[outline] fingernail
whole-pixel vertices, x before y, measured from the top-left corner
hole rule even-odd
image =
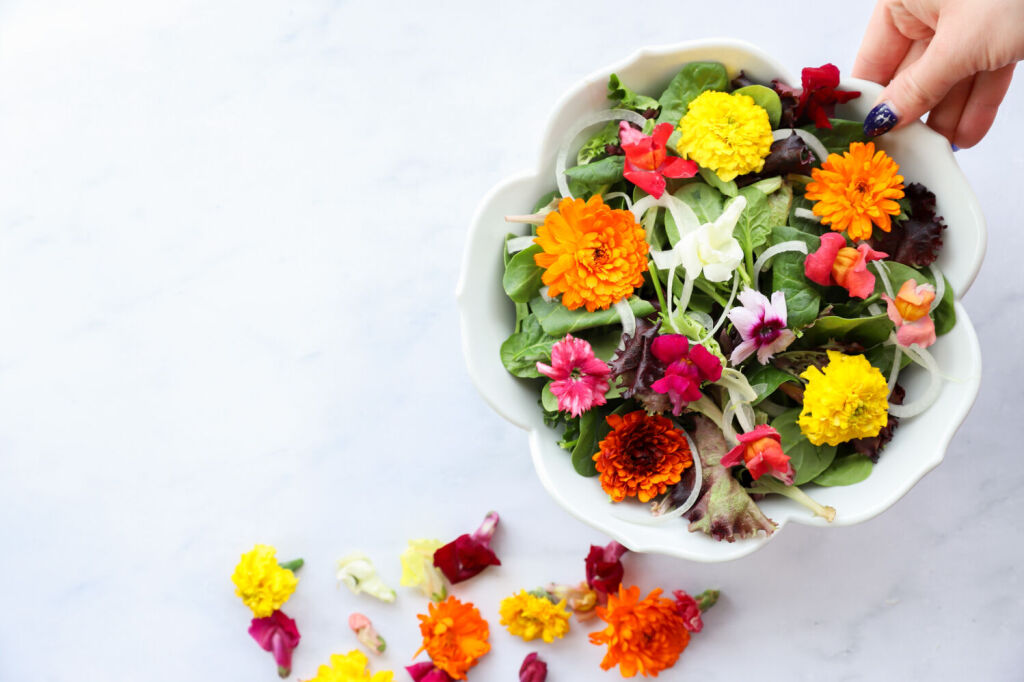
[[[960,151],[961,148],[957,145],[956,144],[952,144],[951,147],[953,152],[957,152]]]
[[[864,133],[869,137],[875,137],[887,132],[893,128],[898,121],[898,117],[890,102],[886,101],[875,106],[869,113],[865,119],[863,127]]]

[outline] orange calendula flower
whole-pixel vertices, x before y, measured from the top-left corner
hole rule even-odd
[[[689,642],[690,634],[675,601],[660,596],[663,591],[656,589],[641,601],[639,588],[635,586],[628,588],[620,586],[618,594],[609,595],[607,607],[597,607],[597,615],[608,624],[603,630],[589,634],[591,643],[598,645],[606,644],[608,649],[600,667],[606,671],[618,664],[621,676],[632,677],[639,673],[645,676],[656,676],[662,671],[673,666]]]
[[[812,212],[835,232],[846,231],[853,242],[870,238],[874,225],[888,233],[891,228],[891,216],[899,215],[901,210],[897,200],[904,196],[903,177],[898,174],[899,166],[883,150],[876,151],[873,142],[864,143],[854,142],[843,155],[831,154],[820,169],[812,169],[813,182],[807,185],[805,198],[815,201]]]
[[[428,604],[428,615],[418,614],[423,643],[416,655],[425,650],[436,667],[443,670],[454,679],[465,679],[467,670],[476,664],[478,659],[489,651],[489,626],[481,616],[479,610],[470,603],[464,603],[450,595],[445,601]]]
[[[557,210],[548,214],[543,225],[538,227],[535,241],[544,251],[534,256],[536,264],[545,269],[542,280],[549,288],[548,294],[552,297],[562,295],[562,304],[572,311],[584,305],[588,311],[609,308],[612,304],[629,297],[643,282],[643,274],[647,269],[648,246],[643,228],[638,224],[630,211],[610,209],[599,194],[585,202],[581,199],[561,199]]]
[[[643,503],[661,494],[679,481],[684,470],[693,464],[693,457],[684,434],[667,418],[639,410],[623,415],[608,415],[607,422],[613,429],[599,445],[599,452],[593,456],[603,489],[616,503],[634,495]]]

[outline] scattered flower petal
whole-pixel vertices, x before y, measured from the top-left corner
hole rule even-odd
[[[445,601],[428,604],[428,615],[418,615],[423,642],[416,655],[425,650],[434,664],[455,679],[465,679],[467,671],[477,663],[479,658],[490,650],[488,625],[473,604],[463,602],[450,595]]]
[[[519,678],[520,682],[545,682],[547,677],[547,664],[540,658],[536,652],[532,652],[525,657],[519,672]]]
[[[562,638],[568,632],[570,612],[566,610],[566,603],[564,599],[555,603],[545,596],[541,596],[521,590],[519,594],[504,598],[500,605],[500,624],[506,626],[510,634],[520,637],[525,641],[531,641],[540,637],[545,643],[551,643],[556,638]]]
[[[544,590],[554,598],[566,601],[568,608],[575,613],[577,620],[582,622],[591,619],[595,614],[594,610],[599,601],[599,594],[584,581],[575,586],[550,584]]]
[[[607,594],[617,592],[624,574],[624,569],[621,562],[621,556],[630,550],[616,541],[612,541],[604,547],[592,544],[585,561],[587,580],[589,586],[600,593]]]
[[[439,568],[453,585],[475,576],[489,566],[502,564],[490,547],[490,543],[497,526],[499,518],[498,513],[492,511],[487,515],[479,528],[472,534],[463,534],[450,543],[437,549],[434,554],[434,565]]]
[[[267,617],[253,619],[248,632],[258,644],[265,650],[271,652],[278,667],[278,673],[280,677],[284,678],[291,674],[292,652],[299,644],[300,636],[295,621],[279,610]]]
[[[596,645],[606,644],[608,648],[600,667],[606,670],[618,665],[622,677],[632,677],[639,673],[645,676],[656,676],[662,671],[673,666],[689,643],[690,633],[674,601],[661,596],[662,590],[656,589],[641,601],[639,587],[622,587],[617,594],[610,594],[607,607],[597,607],[598,616],[608,624],[604,629],[590,634],[590,641]]]
[[[358,641],[374,653],[383,653],[386,648],[386,643],[383,637],[378,634],[368,617],[360,613],[352,613],[349,618],[349,626],[356,635]]]
[[[381,671],[371,674],[367,669],[369,661],[365,654],[358,650],[353,650],[344,655],[334,654],[330,656],[330,665],[320,665],[316,676],[306,682],[393,682],[393,671]]]
[[[443,670],[437,667],[430,661],[426,661],[406,666],[406,669],[414,682],[451,682],[452,678]]]
[[[396,597],[395,591],[386,585],[378,575],[370,558],[362,552],[355,551],[338,560],[337,565],[337,578],[339,582],[343,583],[354,593],[364,593],[386,602],[394,602]]]
[[[295,590],[298,580],[292,571],[281,567],[276,558],[276,549],[271,546],[256,544],[254,548],[242,556],[232,576],[232,580],[236,587],[236,593],[252,611],[255,618],[269,617],[287,601]]]
[[[448,595],[443,575],[434,564],[434,554],[443,544],[440,540],[432,539],[416,539],[408,541],[407,549],[401,554],[402,573],[400,585],[410,587],[416,587],[422,592],[424,596],[435,601],[440,601]]]
[[[703,625],[701,614],[701,609],[697,601],[685,591],[681,590],[675,590],[673,594],[678,612],[683,619],[685,628],[692,633],[701,632]]]

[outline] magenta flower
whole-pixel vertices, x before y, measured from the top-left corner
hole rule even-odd
[[[674,156],[667,156],[667,142],[674,130],[674,125],[668,122],[657,125],[649,136],[634,128],[627,122],[621,121],[619,135],[622,149],[625,155],[623,177],[655,198],[660,198],[666,189],[666,178],[690,178],[698,173],[697,163]]]
[[[433,560],[434,566],[441,570],[451,583],[455,584],[475,576],[490,565],[501,565],[500,561],[489,546],[499,520],[499,515],[493,511],[488,513],[480,527],[473,534],[464,534],[435,551]]]
[[[655,392],[668,395],[673,405],[673,415],[679,416],[686,403],[698,400],[701,396],[699,386],[705,381],[718,381],[722,376],[722,362],[701,345],[695,344],[691,347],[689,341],[685,336],[677,334],[657,336],[651,346],[651,351],[657,359],[667,366],[663,378],[650,385]]]
[[[609,378],[611,371],[606,363],[595,357],[591,345],[585,340],[576,338],[568,333],[565,338],[552,346],[550,366],[539,362],[536,366],[538,372],[552,379],[551,390],[558,400],[558,410],[570,413],[573,417],[577,417],[595,406],[605,405],[606,401],[605,395],[609,388]]]
[[[587,584],[596,591],[604,595],[617,592],[624,574],[624,570],[621,561],[621,556],[629,550],[618,542],[612,541],[606,546],[591,545],[589,553],[585,560]]]
[[[796,338],[794,332],[786,328],[787,324],[787,307],[784,293],[780,291],[773,292],[770,302],[767,297],[753,289],[747,288],[738,296],[743,307],[733,307],[727,315],[742,337],[742,342],[731,352],[730,361],[736,366],[756,351],[758,360],[763,366],[775,354],[786,349]]]
[[[267,617],[253,619],[248,632],[264,650],[272,652],[274,659],[278,666],[278,675],[283,678],[287,677],[291,672],[292,652],[298,645],[300,637],[295,621],[278,609]]]
[[[545,682],[547,677],[547,666],[545,662],[541,660],[536,652],[532,652],[525,657],[519,672],[520,682]]]
[[[685,591],[681,590],[677,590],[673,592],[675,598],[677,610],[684,620],[684,625],[689,632],[699,632],[703,629],[703,624],[701,615],[702,611],[697,601]]]
[[[443,670],[434,666],[431,661],[426,661],[410,665],[405,668],[414,682],[453,682],[451,677]]]

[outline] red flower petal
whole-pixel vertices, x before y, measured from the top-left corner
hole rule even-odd
[[[655,356],[659,360],[666,365],[686,357],[689,349],[689,341],[685,335],[677,334],[666,334],[656,337],[651,345],[651,351]]]
[[[673,178],[689,178],[695,176],[698,171],[698,165],[696,162],[672,156],[665,159],[658,171],[666,177]]]
[[[474,539],[468,534],[463,534],[450,543],[435,550],[433,565],[440,569],[452,584],[460,582],[475,576],[489,566],[502,564],[492,550],[485,544]]]
[[[660,198],[664,192],[666,187],[666,182],[663,176],[659,172],[652,170],[642,170],[633,165],[627,156],[626,165],[626,169],[623,173],[624,178],[649,194],[656,198]]]
[[[689,351],[689,358],[697,367],[703,379],[714,382],[720,380],[722,373],[722,365],[721,360],[712,354],[705,348],[702,345],[696,344]]]
[[[832,278],[832,268],[839,250],[845,246],[847,240],[841,235],[834,232],[827,232],[820,237],[820,248],[809,254],[805,260],[805,275],[811,281],[824,286],[836,284]]]
[[[269,617],[253,618],[248,632],[253,638],[264,650],[272,652],[280,675],[284,677],[291,673],[292,652],[298,645],[301,638],[294,620],[279,610],[274,612]]]

